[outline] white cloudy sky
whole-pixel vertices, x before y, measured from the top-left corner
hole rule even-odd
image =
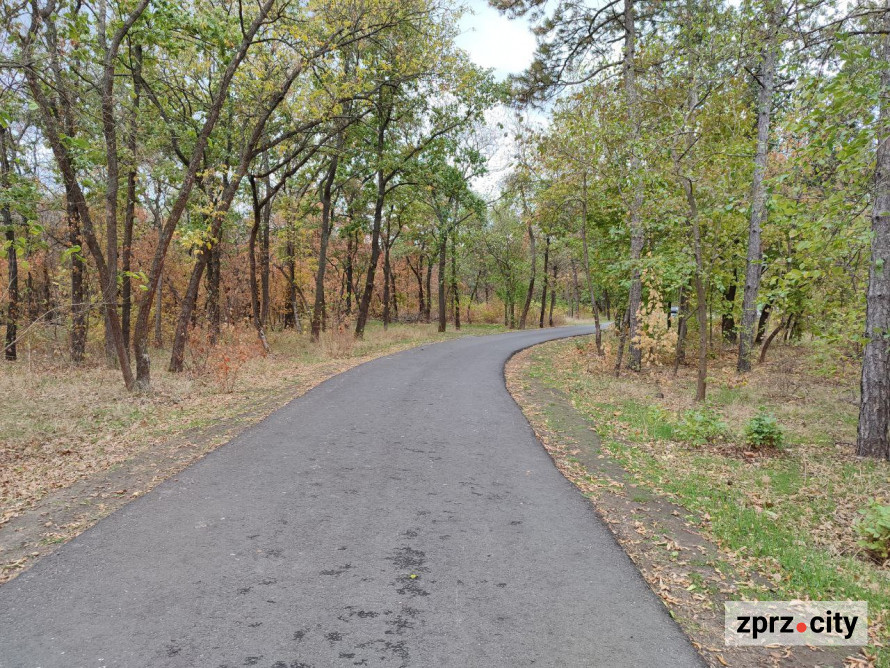
[[[460,27],[462,31],[457,41],[458,45],[466,51],[474,62],[483,67],[493,69],[496,77],[501,81],[509,75],[521,73],[531,62],[535,48],[535,39],[523,19],[510,20],[488,5],[486,0],[465,0],[470,10],[463,16]],[[485,114],[493,137],[497,137],[488,161],[489,174],[474,181],[474,188],[487,198],[495,198],[500,189],[499,183],[509,170],[513,153],[513,143],[508,131],[496,129],[500,122],[510,128],[513,112],[504,107],[496,107]]]
[[[489,6],[485,0],[467,0],[470,11],[466,13],[461,22],[462,33],[458,39],[458,45],[467,51],[477,64],[487,68],[493,68],[497,77],[501,80],[509,74],[519,73],[530,64],[535,47],[535,40],[523,19],[510,20]]]

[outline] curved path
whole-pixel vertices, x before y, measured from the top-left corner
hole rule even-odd
[[[457,667],[580,666],[701,666],[697,654],[584,498],[558,472],[503,385],[503,365],[514,351],[549,339],[588,332],[572,327],[461,339],[423,347],[373,361],[332,378],[143,497],[121,509],[0,589],[0,664],[3,668],[154,667],[453,666]]]

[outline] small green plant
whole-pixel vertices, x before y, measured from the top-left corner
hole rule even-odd
[[[860,538],[857,543],[876,557],[883,561],[890,558],[890,505],[883,505],[875,501],[865,509],[858,511],[864,516],[855,523],[854,527]]]
[[[685,412],[674,430],[674,434],[677,439],[696,445],[711,443],[723,438],[727,435],[727,427],[717,412],[709,408],[696,408]]]
[[[782,446],[784,441],[784,434],[775,417],[762,408],[754,417],[749,420],[745,428],[745,441],[751,447],[756,449],[763,448],[778,448]]]

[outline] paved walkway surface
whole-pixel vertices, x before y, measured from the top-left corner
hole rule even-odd
[[[701,666],[699,657],[585,499],[559,474],[505,388],[502,367],[514,351],[550,339],[588,331],[570,327],[463,339],[416,349],[367,363],[325,382],[177,476],[110,516],[0,589],[0,664],[3,668],[150,667],[465,666],[479,667],[558,666],[648,667]]]

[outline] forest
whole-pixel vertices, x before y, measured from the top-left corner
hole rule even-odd
[[[585,314],[596,322],[596,354],[603,354],[601,328],[612,320],[621,342],[615,370],[696,359],[698,400],[705,401],[709,358],[715,345],[735,345],[740,375],[764,361],[773,342],[813,340],[831,357],[862,364],[858,454],[888,459],[890,279],[882,267],[890,246],[887,133],[890,47],[886,6],[864,2],[608,2],[594,9],[566,1],[549,15],[537,0],[496,0],[494,7],[533,24],[539,45],[526,73],[498,82],[454,44],[462,8],[446,2],[140,2],[22,1],[4,1],[1,116],[4,358],[15,363],[24,347],[60,364],[106,364],[119,370],[127,391],[151,392],[153,366],[180,373],[195,339],[216,345],[224,331],[254,330],[261,355],[270,353],[269,330],[306,331],[313,342],[330,328],[362,338],[370,320],[436,323],[440,333],[475,316],[519,330]],[[477,192],[493,150],[507,143],[513,156],[494,194]],[[494,108],[512,109],[510,121],[491,122]]]
[[[597,486],[536,419],[523,397],[533,379],[566,389],[573,407],[618,435],[609,456],[655,489],[707,516],[707,534],[742,554],[767,515],[776,526],[826,490],[835,490],[825,514],[765,532],[756,568],[773,568],[788,595],[867,598],[885,614],[886,568],[890,554],[890,500],[885,463],[890,453],[890,3],[884,0],[492,0],[484,8],[530,28],[537,44],[530,66],[506,77],[476,63],[460,44],[461,20],[474,10],[455,0],[0,0],[0,316],[5,354],[0,369],[0,526],[35,513],[42,499],[153,450],[157,474],[125,483],[108,477],[99,514],[57,521],[53,533],[1,544],[0,582],[18,573],[36,553],[22,546],[62,542],[226,440],[227,430],[250,425],[335,373],[383,354],[459,336],[576,325],[590,328],[591,336],[518,358],[512,390],[560,469],[587,494]],[[848,558],[842,582],[816,552],[796,552],[802,534]],[[724,475],[748,464],[736,477],[749,489],[769,488],[775,499],[736,497]],[[201,431],[185,452],[158,445]],[[798,496],[776,493],[775,481],[793,475]],[[670,440],[687,443],[686,451],[661,449]],[[890,666],[887,651],[865,658]],[[858,578],[867,554],[869,585]],[[745,530],[739,507],[755,514]]]

